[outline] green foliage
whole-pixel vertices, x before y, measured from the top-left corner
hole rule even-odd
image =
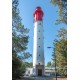
[[[12,57],[12,74],[13,80],[17,80],[16,79],[21,77],[22,75],[23,77],[23,74],[25,71],[26,66],[25,66],[24,62],[19,59],[16,54],[13,54]]]
[[[51,67],[51,62],[50,60],[47,64],[47,67]]]
[[[63,23],[67,24],[67,0],[51,0],[51,3],[56,6],[58,6],[58,13],[59,17],[56,21],[56,24]]]
[[[25,52],[25,51],[27,48],[28,40],[29,36],[26,34],[30,31],[28,29],[24,27],[24,24],[23,26],[21,20],[22,20],[19,14],[18,3],[19,5],[18,0],[13,0],[12,5],[12,49],[17,55],[18,53],[18,55],[20,58],[24,58],[27,53],[29,57],[29,53]],[[24,57],[22,57],[22,56],[23,56]]]
[[[66,29],[62,28],[58,31],[58,33],[57,37],[58,37],[54,42],[54,47],[56,59],[56,64],[58,68],[57,69],[57,70],[59,74],[59,75],[63,76],[67,76],[67,40],[66,36],[67,38],[67,33]],[[53,58],[54,60],[54,57]]]
[[[67,39],[67,30],[62,27],[61,29],[60,27],[60,31],[59,29],[57,37],[60,39]]]
[[[25,62],[26,67],[31,68],[33,67],[33,63],[31,62]]]
[[[22,76],[25,71],[25,67],[26,68],[24,61],[23,63],[23,60],[28,58],[32,55],[28,52],[27,53],[27,48],[29,36],[26,34],[30,31],[26,28],[25,28],[21,21],[22,20],[19,14],[20,13],[18,7],[19,1],[17,0],[12,0],[12,72],[13,80],[16,80],[16,78],[20,78],[20,76]]]

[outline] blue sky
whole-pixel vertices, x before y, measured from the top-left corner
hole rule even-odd
[[[66,25],[64,24],[55,25],[55,22],[58,17],[58,15],[56,11],[58,10],[58,7],[56,7],[50,3],[50,0],[19,0],[19,2],[20,16],[21,16],[23,25],[29,29],[30,29],[29,33],[28,34],[30,38],[29,37],[28,50],[26,50],[32,54],[33,54],[33,33],[34,27],[33,26],[34,22],[33,24],[33,17],[34,19],[33,15],[34,11],[37,6],[40,6],[42,9],[44,13],[43,21],[44,33],[44,48],[45,60],[45,64],[49,61],[51,61],[52,55],[51,57],[53,50],[51,49],[46,48],[49,46],[53,47],[53,42],[56,37],[57,33],[57,29],[58,30],[62,27],[66,27]],[[26,60],[31,62],[33,60],[31,59],[33,58]]]

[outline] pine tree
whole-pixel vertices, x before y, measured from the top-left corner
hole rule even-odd
[[[56,59],[57,71],[59,74],[59,75],[63,76],[67,76],[67,33],[66,29],[62,28],[58,31],[58,33],[57,37],[58,37],[54,42],[54,47]],[[56,60],[54,58],[53,56],[53,60]]]
[[[59,17],[56,21],[56,24],[63,23],[67,24],[67,0],[51,0],[51,3],[56,6],[58,6],[58,13]]]
[[[24,61],[23,63],[23,60],[28,58],[32,55],[28,52],[27,51],[28,46],[27,48],[29,36],[28,35],[29,29],[25,28],[24,25],[23,25],[21,20],[22,20],[19,14],[20,13],[18,8],[19,2],[18,0],[12,0],[12,72],[13,80],[17,79],[15,78],[20,78],[20,76],[22,76],[25,71],[25,67],[26,68]]]

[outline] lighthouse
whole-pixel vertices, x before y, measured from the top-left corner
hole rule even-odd
[[[34,17],[34,36],[33,49],[33,70],[35,71],[33,71],[36,76],[44,76],[45,71],[44,66],[45,68],[44,64],[45,66],[44,53],[44,41],[43,28],[43,16],[44,14],[41,8],[42,7],[36,7],[36,8],[33,15]]]

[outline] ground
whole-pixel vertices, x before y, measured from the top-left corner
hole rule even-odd
[[[67,78],[58,78],[56,79],[58,80],[67,80]],[[55,79],[53,78],[54,79],[49,79],[52,80],[57,80]]]
[[[51,77],[28,77],[21,79],[16,79],[19,80],[56,80],[55,78]],[[57,78],[57,80],[63,80],[67,80],[67,78]]]

